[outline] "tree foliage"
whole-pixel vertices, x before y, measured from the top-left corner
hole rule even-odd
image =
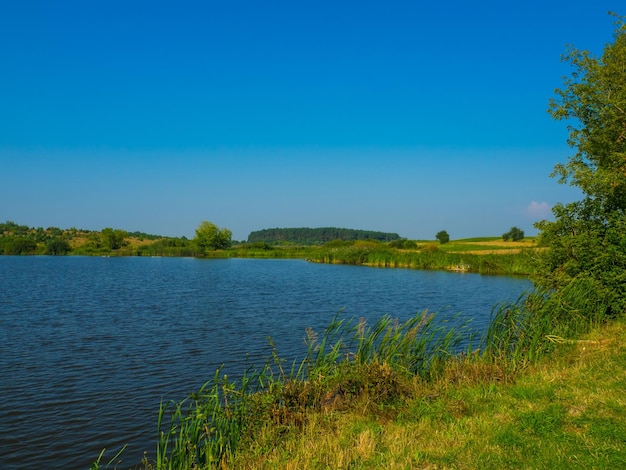
[[[113,252],[124,255],[171,256],[192,256],[198,253],[196,246],[184,236],[179,238],[148,234],[143,232],[134,232],[130,233],[119,229],[106,228],[99,232],[75,228],[63,229],[56,227],[31,227],[10,221],[0,223],[0,255],[23,254],[33,254],[62,255],[70,253],[80,255],[99,255]]]
[[[248,237],[248,243],[263,242],[267,243],[286,242],[297,243],[307,245],[321,244],[336,240],[367,240],[392,241],[400,238],[397,233],[392,233],[373,231],[330,227],[314,228],[303,227],[305,228],[281,228],[265,229],[251,232]]]
[[[402,238],[403,239],[398,239],[393,241],[389,243],[389,247],[401,249],[415,249],[417,248],[417,244],[415,241],[409,240]]]
[[[3,237],[0,241],[0,249],[2,254],[9,255],[20,255],[35,254],[37,249],[37,245],[35,241],[29,238],[9,236],[10,237]]]
[[[601,57],[595,57],[590,52],[570,47],[563,59],[573,65],[574,71],[571,77],[564,80],[564,88],[556,90],[557,98],[550,100],[549,112],[555,120],[566,120],[570,123],[568,144],[576,150],[566,163],[556,165],[554,175],[560,176],[560,182],[568,182],[581,188],[585,195],[596,200],[608,210],[626,207],[626,78],[626,29],[622,18],[618,17],[616,22],[615,41],[611,44],[607,44]]]
[[[56,238],[47,242],[46,247],[46,254],[51,255],[65,255],[71,251],[71,247],[68,241],[60,238]]]
[[[510,240],[515,241],[520,241],[524,239],[524,231],[517,227],[511,227],[511,229],[507,232],[502,235],[503,240],[506,241]]]
[[[589,52],[569,47],[564,59],[574,68],[571,77],[565,79],[563,88],[556,90],[556,98],[550,101],[549,111],[555,120],[567,120],[569,133],[568,143],[574,152],[565,163],[556,164],[553,176],[558,176],[561,183],[567,183],[579,187],[583,193],[583,199],[566,205],[558,204],[553,208],[555,222],[543,221],[536,224],[540,231],[540,241],[549,248],[543,257],[536,281],[540,286],[552,289],[561,289],[574,283],[583,282],[594,287],[598,303],[607,303],[607,312],[623,312],[626,308],[626,229],[625,215],[626,205],[626,28],[623,17],[616,17],[614,42],[606,45],[601,56],[597,57]]]
[[[28,235],[31,230],[28,226],[24,225],[19,225],[12,221],[7,221],[4,223],[0,223],[0,234],[18,236],[24,236]]]
[[[214,223],[207,221],[202,221],[196,230],[195,233],[194,243],[202,253],[215,250],[226,249],[230,247],[232,243],[232,232],[226,228],[220,228]]]
[[[442,244],[448,243],[450,240],[449,234],[445,230],[441,230],[436,234],[435,238]]]
[[[101,237],[102,245],[106,248],[110,250],[116,250],[124,246],[125,246],[125,240],[128,235],[126,231],[118,229],[104,228],[101,233]]]

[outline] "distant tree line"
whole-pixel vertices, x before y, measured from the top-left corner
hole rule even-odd
[[[204,256],[213,251],[229,249],[232,244],[231,230],[225,228],[221,228],[211,222],[203,221],[196,231],[196,236],[192,241],[184,237],[165,237],[137,231],[133,232],[107,227],[98,232],[73,228],[61,229],[56,227],[42,228],[34,228],[8,221],[0,224],[0,255],[105,255],[128,256]]]
[[[262,242],[267,243],[290,242],[308,245],[321,244],[334,240],[364,240],[369,239],[387,242],[400,239],[400,236],[396,233],[390,233],[374,231],[328,227],[321,228],[277,228],[254,231],[249,234],[247,241],[249,243],[257,243]]]
[[[11,255],[46,254],[64,254],[70,250],[69,243],[63,238],[63,230],[56,227],[50,227],[46,229],[41,227],[33,228],[10,221],[0,223],[0,254]]]

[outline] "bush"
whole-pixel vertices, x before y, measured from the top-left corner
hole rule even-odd
[[[37,249],[37,245],[35,241],[28,238],[20,237],[14,237],[5,239],[3,245],[4,246],[3,251],[5,255],[16,255],[35,254]]]
[[[67,241],[62,239],[58,238],[51,240],[47,243],[46,248],[46,254],[51,255],[65,255],[71,251],[71,247]]]
[[[512,227],[510,230],[502,235],[503,240],[506,241],[510,240],[515,241],[520,241],[524,239],[524,234],[523,230],[522,230],[517,227]]]
[[[450,240],[449,234],[444,230],[440,231],[436,234],[436,239],[442,244],[448,243]]]
[[[417,246],[416,242],[410,240],[404,239],[399,239],[390,242],[388,247],[399,249],[415,249],[418,247]]]

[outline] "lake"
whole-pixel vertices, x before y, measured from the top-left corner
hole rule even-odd
[[[230,376],[242,372],[247,354],[249,362],[262,365],[271,351],[266,337],[273,337],[280,357],[302,357],[306,327],[322,331],[338,313],[347,318],[364,318],[372,323],[385,314],[405,320],[422,311],[437,312],[437,319],[473,319],[470,325],[479,332],[486,328],[494,304],[515,300],[533,285],[526,279],[473,274],[315,264],[300,260],[202,259],[180,258],[22,257],[0,256],[0,426],[0,461],[4,469],[43,468],[87,469],[105,446],[113,454],[127,443],[122,469],[139,463],[144,452],[154,458],[157,413],[161,400],[181,399],[205,383],[222,363]]]

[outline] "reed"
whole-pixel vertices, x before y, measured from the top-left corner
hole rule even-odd
[[[546,291],[536,290],[519,298],[515,303],[498,305],[492,313],[492,319],[482,346],[485,356],[503,362],[513,369],[523,367],[554,349],[554,345],[561,339],[573,338],[601,324],[605,319],[609,310],[610,300],[599,300],[596,283],[589,276],[579,276],[571,281],[568,285],[558,291]]]
[[[293,443],[298,430],[315,428],[321,416],[340,411],[353,415],[358,408],[360,416],[388,414],[395,417],[420,395],[433,396],[440,392],[425,392],[430,383],[434,391],[455,384],[495,383],[535,364],[549,352],[603,322],[610,303],[598,301],[598,287],[591,277],[580,276],[558,292],[534,291],[524,295],[515,302],[494,307],[490,328],[473,351],[471,340],[465,354],[459,354],[459,345],[463,335],[463,326],[452,329],[436,321],[435,317],[424,311],[403,322],[385,315],[370,326],[364,319],[342,318],[340,312],[321,333],[307,329],[307,351],[304,358],[289,364],[280,357],[271,338],[272,358],[261,368],[249,367],[233,381],[220,369],[195,393],[183,400],[161,403],[157,419],[158,439],[154,461],[143,460],[144,468],[160,470],[227,467],[244,455],[264,455],[268,448],[275,448],[285,442]],[[100,469],[102,453],[91,469]],[[453,405],[453,414],[463,414],[464,407],[456,411]]]
[[[270,338],[274,353],[271,360],[262,369],[250,368],[236,380],[229,379],[222,369],[218,369],[211,380],[206,382],[199,391],[178,402],[172,401],[161,404],[157,418],[158,438],[154,467],[158,470],[206,468],[223,464],[231,459],[242,441],[251,442],[259,429],[288,427],[302,425],[308,412],[332,408],[349,408],[366,397],[368,402],[379,406],[401,397],[415,375],[428,376],[431,369],[441,359],[451,356],[460,336],[457,332],[435,325],[432,315],[423,312],[404,322],[385,316],[369,327],[365,321],[336,317],[321,334],[307,330],[308,347],[305,359],[293,362],[287,371]],[[153,468],[145,461],[146,468]]]
[[[310,252],[308,256],[309,260],[316,262],[335,264],[361,265],[379,267],[390,267],[429,270],[458,270],[486,274],[529,275],[534,272],[534,250],[525,250],[503,254],[476,254],[459,251],[444,251],[434,244],[426,244],[419,250],[399,250],[382,245],[374,246],[346,246],[321,248]]]
[[[624,468],[626,452],[623,391],[623,379],[626,362],[624,337],[626,329],[619,327],[592,333],[587,342],[564,344],[543,360],[511,376],[497,365],[471,357],[456,357],[450,360],[443,371],[431,382],[416,381],[413,394],[393,407],[311,414],[302,429],[282,429],[281,434],[259,434],[254,443],[241,450],[229,467],[240,469],[300,468],[305,469],[340,468]]]
[[[103,467],[101,464],[106,449],[103,449],[100,453],[96,461],[91,465],[90,470],[97,470],[110,469],[112,464],[115,469],[120,462],[121,462],[120,457],[128,445],[124,445]]]
[[[203,385],[198,392],[179,402],[171,401],[160,405],[157,422],[158,434],[155,469],[162,470],[211,467],[225,460],[236,450],[242,436],[253,423],[259,410],[253,397],[262,395],[273,388],[269,384],[272,380],[265,367],[260,369],[248,368],[238,380],[230,380],[221,368],[215,371],[214,377]]]

